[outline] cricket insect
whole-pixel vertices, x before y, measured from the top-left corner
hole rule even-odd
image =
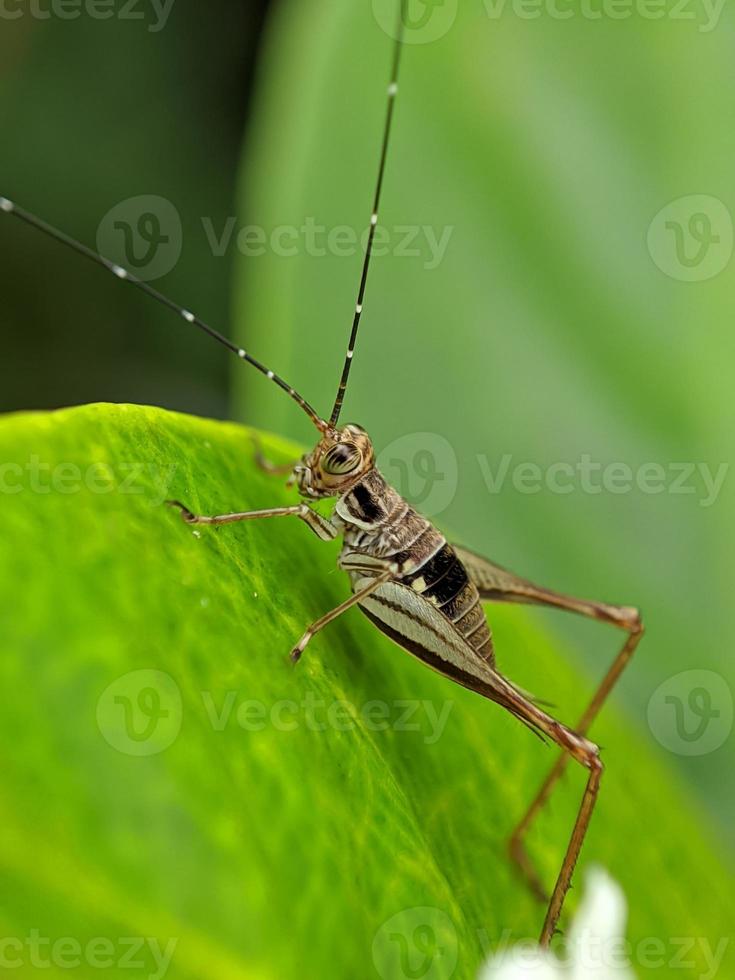
[[[322,540],[344,539],[338,563],[350,578],[352,596],[311,624],[290,653],[295,663],[316,634],[353,606],[358,606],[379,630],[437,672],[503,707],[535,733],[563,750],[510,838],[509,851],[534,894],[548,906],[540,938],[542,947],[551,943],[597,798],[603,770],[598,747],[585,735],[636,648],[644,629],[637,609],[580,599],[541,587],[464,548],[452,544],[388,484],[376,467],[374,450],[367,432],[358,425],[339,423],[360,325],[393,120],[403,40],[404,0],[399,0],[399,19],[392,62],[377,181],[358,293],[345,360],[331,415],[325,421],[298,392],[275,373],[196,316],[127,271],[4,198],[0,198],[0,210],[23,221],[88,258],[144,292],[219,342],[282,388],[307,415],[319,433],[317,445],[292,466],[276,467],[257,455],[260,466],[273,473],[287,470],[303,499],[336,498],[333,515],[326,519],[304,502],[292,506],[200,517],[173,500],[186,524],[216,526],[251,520],[296,516]],[[482,605],[482,601],[526,603],[569,611],[618,627],[627,635],[621,649],[575,729],[560,723],[497,669],[490,630]],[[552,793],[570,758],[587,770],[586,788],[550,899],[526,851],[523,838]]]

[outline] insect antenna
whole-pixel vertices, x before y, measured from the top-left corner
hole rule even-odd
[[[333,428],[338,421],[341,412],[348,381],[360,323],[375,234],[384,179],[396,98],[402,50],[406,0],[398,0],[398,18],[390,81],[388,87],[388,102],[383,134],[377,182],[374,198],[367,243],[351,330],[346,355],[337,393],[329,424]]]
[[[174,302],[126,269],[113,262],[4,197],[0,197],[0,211],[13,216],[107,270],[121,280],[129,283],[178,315],[186,321],[201,330],[241,359],[252,366],[286,392],[301,408],[320,431],[324,431],[328,426],[307,401],[282,378],[190,311]]]

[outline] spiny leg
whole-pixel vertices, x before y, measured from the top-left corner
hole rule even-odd
[[[377,589],[380,585],[390,580],[393,576],[393,571],[385,570],[374,578],[364,587],[355,593],[338,606],[313,623],[305,632],[290,654],[291,659],[295,664],[299,660],[304,650],[313,637],[323,628]]]
[[[590,772],[580,808],[572,833],[565,857],[556,882],[548,907],[539,942],[543,948],[548,948],[554,935],[566,895],[570,887],[572,876],[583,844],[598,795],[600,782],[604,768],[598,756],[592,756],[589,763]]]
[[[628,634],[622,647],[575,728],[578,734],[585,735],[632,656],[643,634],[644,629],[637,609],[584,600],[545,589],[465,549],[456,548],[483,599],[549,606],[576,613],[624,629]],[[547,776],[524,816],[514,830],[509,841],[509,851],[535,896],[545,904],[548,900],[548,895],[525,849],[523,838],[549,798],[565,769],[569,758],[568,753],[562,753]]]
[[[511,856],[518,866],[532,891],[540,902],[546,902],[548,897],[543,885],[525,849],[524,838],[533,822],[539,815],[564,772],[569,759],[567,753],[562,753],[552,767],[526,812],[513,831],[509,841],[509,849]],[[631,629],[624,644],[574,729],[578,734],[585,735],[604,704],[608,696],[634,652],[643,634],[643,627],[639,624],[637,628]]]
[[[508,683],[506,690],[496,699],[521,720],[548,736],[562,749],[565,759],[573,758],[589,771],[586,787],[562,864],[550,899],[539,942],[542,947],[548,948],[553,937],[587,831],[597,798],[601,779],[604,768],[599,756],[599,748],[580,734],[568,728],[544,712],[505,680],[499,677],[500,683]]]

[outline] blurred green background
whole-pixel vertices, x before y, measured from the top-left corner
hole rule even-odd
[[[182,220],[181,257],[165,280],[166,290],[216,322],[228,322],[230,255],[214,256],[202,223],[204,217],[218,230],[234,212],[234,181],[255,69],[255,53],[267,4],[254,0],[242,4],[219,0],[207,4],[173,3],[166,19],[152,4],[135,3],[123,18],[124,2],[114,4],[118,15],[101,21],[79,10],[77,19],[7,15],[20,7],[11,1],[0,11],[0,125],[2,132],[1,192],[93,246],[101,219],[113,206],[139,195],[159,195],[170,201]],[[3,298],[0,321],[5,350],[0,367],[0,410],[43,408],[101,400],[152,403],[220,416],[228,414],[228,364],[216,347],[172,323],[169,314],[114,283],[72,253],[4,221],[0,225],[0,252],[3,264]],[[51,5],[40,0],[37,9],[51,11]]]
[[[734,383],[732,223],[735,12],[701,4],[538,4],[447,1],[427,11],[427,27],[409,32],[381,220],[389,244],[374,264],[345,416],[368,426],[392,478],[468,546],[552,587],[642,607],[649,632],[618,694],[642,737],[681,773],[728,853],[732,854],[735,742],[727,720],[735,690],[733,584],[735,521],[731,472]],[[361,255],[349,242],[367,223],[377,161],[390,53],[390,2],[329,0],[249,3],[174,4],[161,30],[150,7],[141,21],[20,17],[0,20],[0,192],[91,244],[110,208],[139,195],[163,196],[179,213],[181,257],[155,285],[225,330],[286,376],[324,413],[333,399],[354,304]],[[276,390],[147,300],[16,223],[0,220],[2,271],[0,409],[43,408],[98,400],[133,401],[248,421],[306,442],[314,437],[299,412]],[[600,676],[620,639],[596,624],[528,610],[565,639],[571,659]],[[587,457],[609,474],[600,492],[586,491],[578,474],[558,478],[571,492],[555,492],[548,467]],[[653,464],[664,468],[661,493],[611,482],[610,465],[638,475]],[[684,733],[709,722],[724,733],[714,749],[676,736],[676,702],[682,706]],[[541,468],[537,492],[524,492],[517,465],[529,462]],[[499,649],[498,660],[511,675],[524,650]],[[502,487],[488,489],[506,454],[510,456]],[[706,489],[701,470],[724,479],[718,493]],[[325,229],[310,246],[304,227]],[[250,225],[266,238],[237,238]]]

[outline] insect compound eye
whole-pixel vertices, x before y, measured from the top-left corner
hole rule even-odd
[[[361,455],[360,451],[356,445],[351,443],[340,443],[330,449],[325,456],[322,466],[323,470],[330,475],[345,475],[357,468],[361,461]]]

